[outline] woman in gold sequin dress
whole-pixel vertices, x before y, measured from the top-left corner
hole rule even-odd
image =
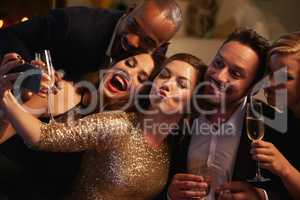
[[[121,106],[120,100],[123,103],[128,101],[129,93],[136,93],[143,89],[144,84],[149,78],[153,80],[152,74],[153,71],[157,71],[158,66],[161,62],[161,56],[163,55],[145,53],[141,51],[136,54],[129,57],[114,64],[110,69],[106,71],[101,88],[98,89],[103,96],[104,101],[100,104],[109,108],[113,103],[115,108],[117,103]],[[79,117],[80,115],[75,109],[79,110],[79,107],[87,107],[90,102],[90,92],[94,91],[85,92],[77,89],[71,81],[60,80],[59,82],[62,88],[53,96],[53,101],[51,109],[52,115],[56,117],[67,114],[70,111]],[[36,116],[48,117],[47,107],[48,107],[47,99],[44,92],[40,92],[39,94],[34,95],[27,101],[23,103],[23,107],[35,111]],[[4,142],[14,135],[15,131],[11,125],[7,124],[5,128],[0,131],[0,144]],[[128,77],[132,77],[131,85],[126,88],[124,87],[120,88],[120,83],[117,81],[124,79],[128,79]],[[8,60],[2,62],[6,64],[0,67],[6,68],[6,66],[12,65],[16,60]],[[42,65],[40,61],[32,61],[33,64],[38,65]],[[43,81],[42,85],[47,85],[47,81]],[[94,99],[98,98],[95,94]],[[4,75],[0,73],[0,77]]]
[[[75,178],[80,170],[82,156],[84,152],[63,153],[47,152],[42,151],[38,152],[27,148],[22,139],[18,134],[14,135],[16,133],[13,126],[8,122],[5,116],[5,125],[0,124],[0,158],[4,156],[6,160],[0,159],[3,166],[9,166],[6,168],[2,167],[0,179],[5,180],[4,185],[0,190],[7,192],[8,199],[58,199],[68,193]],[[102,98],[102,104],[108,108],[110,103],[114,104],[113,108],[121,105],[120,100],[125,103],[130,91],[131,94],[142,90],[149,77],[153,81],[152,72],[160,67],[161,57],[163,55],[155,53],[151,54],[146,53],[142,50],[133,52],[131,56],[114,64],[102,79],[103,83],[100,90],[105,98]],[[51,103],[52,108],[51,112],[55,117],[55,121],[62,122],[73,121],[84,117],[88,113],[82,111],[92,111],[91,106],[88,105],[88,93],[77,91],[73,83],[61,80],[60,83],[63,87],[58,92]],[[26,101],[24,107],[29,107],[31,111],[38,110],[47,110],[47,100],[46,95],[42,98],[43,93],[39,93]],[[0,77],[4,75],[2,72],[15,63],[19,63],[21,59],[13,55],[4,58],[2,61]],[[133,80],[128,87],[121,87],[118,81],[122,78],[127,80],[129,77]],[[30,190],[33,184],[39,187],[34,190]],[[97,94],[92,98],[97,100]],[[95,95],[98,89],[94,88]],[[47,121],[47,115],[46,118],[40,120]],[[33,64],[41,64],[35,61]],[[110,93],[111,89],[113,89],[114,93]],[[118,101],[118,106],[114,103]],[[14,56],[15,59],[10,58]]]
[[[94,114],[79,120],[68,123],[59,123],[43,124],[37,119],[20,109],[9,89],[5,89],[8,84],[4,80],[0,80],[4,86],[0,88],[1,106],[26,143],[38,150],[63,152],[86,151],[81,170],[69,199],[87,199],[96,200],[100,199],[107,200],[113,199],[117,200],[138,199],[151,199],[161,192],[167,181],[169,165],[169,150],[166,138],[171,129],[183,118],[183,113],[191,98],[196,85],[202,78],[206,68],[202,61],[193,56],[186,54],[177,54],[168,59],[159,75],[154,80],[150,95],[150,104],[144,112],[134,112],[114,111]]]

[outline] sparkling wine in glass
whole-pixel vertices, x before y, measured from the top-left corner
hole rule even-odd
[[[53,90],[55,83],[55,71],[53,66],[52,63],[50,52],[49,50],[42,50],[35,53],[35,60],[42,61],[45,65],[45,67],[43,69],[42,68],[43,72],[47,73],[50,78],[50,83],[48,89],[47,88],[48,97],[47,102],[48,100],[48,109],[47,109],[49,117],[50,117],[50,123],[55,121],[53,114],[53,106],[54,108],[53,101],[54,97],[53,96]]]
[[[201,167],[200,168],[198,174],[199,175],[203,176],[204,180],[208,185],[208,186],[205,192],[206,196],[201,199],[204,200],[208,198],[206,197],[210,194],[211,190],[211,186],[213,179],[213,171],[212,167],[208,166],[210,165],[205,165]]]
[[[246,112],[246,125],[248,138],[253,142],[255,141],[262,140],[264,136],[264,125],[262,107],[262,103],[253,101],[251,103],[247,103]],[[256,174],[254,178],[247,180],[249,182],[265,182],[271,180],[268,178],[266,178],[261,175],[260,162],[256,160]]]
[[[217,175],[217,176],[219,179],[218,184],[217,182],[218,186],[218,187],[224,184],[225,183],[230,183],[231,181],[231,174],[229,170],[222,169],[222,174]],[[215,192],[214,198],[215,200],[224,199],[233,199],[233,197],[231,191],[228,189],[221,189],[221,191],[217,192]]]
[[[201,176],[205,179],[204,180],[208,185],[207,189],[205,191],[205,196],[201,198],[197,198],[195,197],[192,199],[197,199],[206,200],[211,190],[212,173],[212,172],[211,168],[207,165],[206,164],[202,166],[196,165],[192,166],[189,168],[189,172],[196,175]]]

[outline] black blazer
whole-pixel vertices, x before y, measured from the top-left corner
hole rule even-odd
[[[105,66],[107,60],[105,54],[117,22],[123,13],[119,11],[115,10],[98,9],[81,7],[73,7],[69,8],[52,10],[49,15],[44,17],[37,17],[26,22],[15,25],[5,29],[0,29],[0,57],[9,52],[17,52],[30,61],[34,56],[35,51],[45,49],[50,49],[54,67],[57,69],[63,69],[66,73],[67,79],[75,80],[79,79],[81,75],[89,72],[93,72]]]
[[[272,127],[265,126],[265,135],[264,140],[273,143],[294,166],[300,171],[300,161],[295,154],[296,145],[299,140],[299,137],[297,133],[300,129],[300,125],[297,124],[297,120],[289,113],[288,124],[288,132],[285,134],[279,133],[271,128]],[[245,181],[250,178],[254,177],[256,170],[255,160],[254,162],[251,157],[250,152],[251,141],[248,139],[246,131],[245,123],[244,122],[242,134],[235,163],[233,176],[232,179],[234,181]],[[177,136],[172,138],[173,142],[172,149],[172,158],[170,171],[168,184],[163,191],[156,199],[166,199],[167,189],[171,181],[173,176],[178,173],[187,173],[187,157],[191,136],[192,135],[188,134],[179,140]],[[253,186],[264,188],[267,192],[270,200],[287,200],[292,199],[285,188],[279,177],[266,170],[262,170],[262,175],[268,178],[271,178],[271,181],[260,184],[253,184]],[[270,117],[274,116],[274,109],[263,103],[263,109],[264,115]]]

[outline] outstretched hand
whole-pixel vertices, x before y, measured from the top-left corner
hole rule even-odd
[[[54,76],[54,83],[52,88],[51,85],[51,77],[46,73],[47,69],[45,71],[46,65],[41,61],[34,60],[29,63],[31,64],[42,71],[42,75],[40,91],[39,91],[38,95],[44,98],[46,98],[48,94],[49,90],[50,87],[52,92],[55,94],[62,88],[62,84],[63,74],[55,71]],[[11,70],[16,69],[20,66],[26,62],[19,54],[15,53],[7,53],[9,54],[5,54],[0,62],[0,78],[8,74]],[[22,95],[24,100],[25,99],[29,99],[33,94],[32,92],[28,91],[24,91]],[[15,80],[18,78],[13,79]]]

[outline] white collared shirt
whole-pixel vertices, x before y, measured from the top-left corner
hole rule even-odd
[[[188,156],[188,162],[187,164],[189,173],[198,173],[194,170],[206,165],[213,165],[222,170],[228,177],[223,177],[223,182],[228,181],[232,176],[239,144],[242,132],[244,119],[246,100],[246,98],[241,105],[237,109],[226,122],[219,121],[216,125],[207,120],[204,115],[201,116],[195,120],[194,120],[192,128],[192,135],[191,142],[189,147]]]

